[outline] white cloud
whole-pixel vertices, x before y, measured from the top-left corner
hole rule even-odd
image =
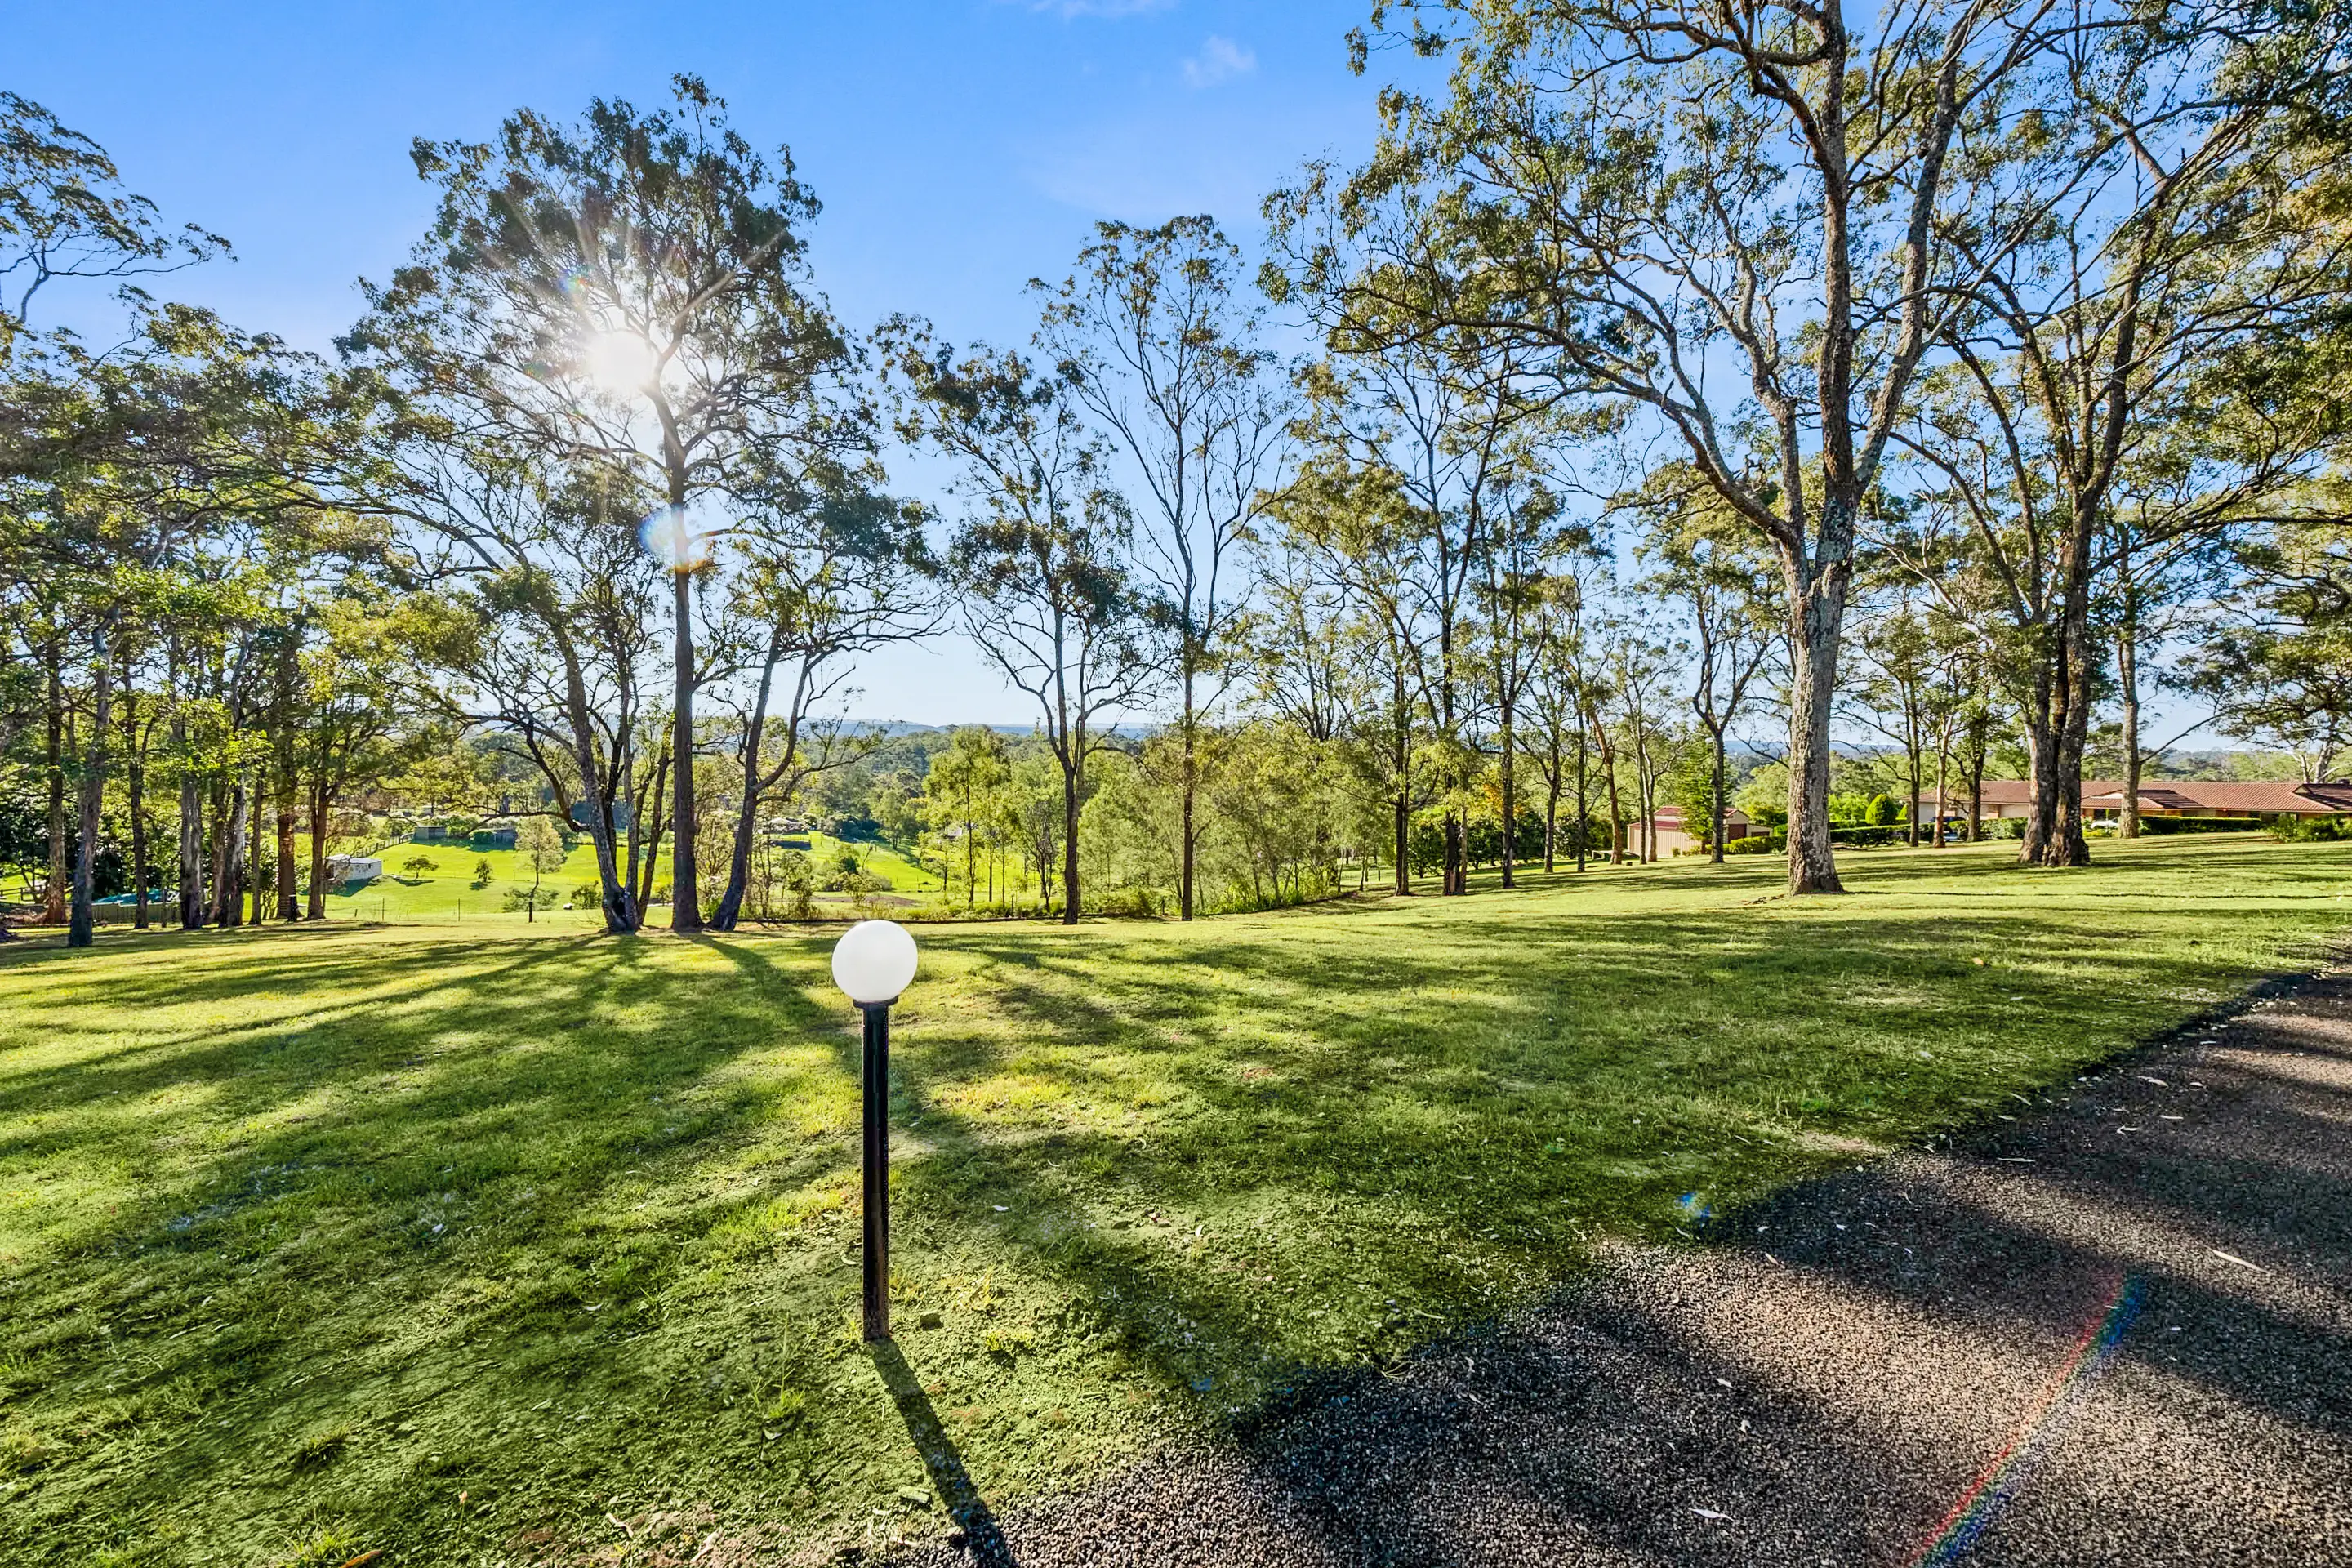
[[[1205,40],[1199,56],[1186,59],[1182,64],[1184,79],[1191,87],[1197,89],[1206,88],[1237,76],[1247,74],[1255,68],[1256,61],[1254,52],[1226,37],[1212,35]]]

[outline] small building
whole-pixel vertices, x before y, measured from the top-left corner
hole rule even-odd
[[[1704,813],[1686,826],[1682,808],[1672,805],[1661,805],[1654,818],[1656,854],[1661,858],[1706,851],[1709,826]],[[1726,805],[1724,832],[1727,842],[1745,838],[1758,831],[1739,808]],[[1638,840],[1639,824],[1628,825],[1628,846],[1630,850]]]
[[[519,834],[518,826],[510,820],[492,819],[474,830],[468,842],[473,849],[511,849],[517,845]]]
[[[449,841],[450,834],[445,825],[436,823],[420,825],[410,835],[410,841],[421,844],[442,844]]]
[[[2305,817],[2352,814],[2352,784],[2247,781],[2145,779],[2137,798],[2141,817],[2257,821],[2283,816]],[[2031,815],[2032,785],[2024,780],[1984,780],[1980,790],[1980,820],[2021,819]],[[2085,822],[2114,822],[2121,817],[2125,796],[2122,781],[2089,779],[2083,781],[2081,805]],[[1941,814],[1947,822],[1967,822],[1969,795],[1964,786],[1948,790],[1949,805]],[[1924,826],[1938,816],[1937,796],[1933,789],[1923,792],[1917,816]]]
[[[341,886],[362,885],[380,879],[383,874],[383,860],[379,857],[331,856],[325,861],[328,881]]]

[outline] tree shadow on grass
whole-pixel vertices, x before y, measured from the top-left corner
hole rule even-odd
[[[1643,1254],[1528,1313],[1442,1338],[1393,1369],[1327,1374],[1241,1423],[1210,1467],[1177,1460],[1013,1514],[1004,1526],[1013,1549],[1055,1561],[1087,1561],[1089,1544],[1150,1539],[1173,1561],[1429,1568],[1475,1559],[1738,1566],[1929,1561],[1945,1526],[1983,1529],[1968,1560],[2009,1564],[2333,1561],[2352,1497],[2352,1161],[2340,1138],[2347,1090],[2292,1064],[2347,1054],[2271,1014],[2239,1020],[2227,1057],[2131,1058],[2067,1091],[2065,1103],[1943,1155],[1916,1155],[1795,1185],[1729,1215],[1706,1246]],[[2107,1373],[2067,1377],[2127,1279],[2137,1290]],[[2114,1131],[2168,1106],[2188,1125],[2135,1144]],[[2352,1007],[2352,983],[2335,976],[2314,988],[2337,1007]],[[2011,1451],[2021,1458],[1990,1491],[1973,1492]],[[2217,1256],[2236,1247],[2261,1273]],[[936,1549],[904,1561],[953,1562]]]

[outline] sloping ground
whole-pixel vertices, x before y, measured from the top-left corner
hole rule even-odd
[[[1913,1153],[1807,1184],[1723,1224],[1707,1245],[1624,1251],[1566,1301],[1420,1357],[1392,1377],[1359,1377],[1244,1446],[1176,1457],[996,1523],[945,1452],[931,1455],[942,1494],[962,1506],[967,1530],[908,1563],[1286,1565],[1424,1564],[2280,1564],[2352,1563],[2352,971],[2339,969],[2257,995],[2246,1011],[2130,1059],[1958,1149]]]
[[[1775,867],[1675,865],[1532,878],[1515,893],[1387,900],[1209,921],[933,927],[893,1031],[894,1303],[902,1362],[858,1347],[856,1019],[828,978],[829,930],[615,941],[523,922],[108,935],[88,954],[41,938],[0,949],[0,1562],[115,1568],[331,1568],[371,1550],[394,1564],[764,1563],[935,1536],[941,1523],[916,1435],[1005,1508],[1084,1486],[1192,1434],[1224,1441],[1318,1389],[1554,1297],[1607,1253],[1669,1240],[1693,1220],[1987,1119],[2232,998],[2262,975],[2311,967],[2345,931],[2352,846],[2265,842],[2114,844],[2088,872],[2021,872],[2000,847],[1849,857],[1850,899],[1780,899]]]

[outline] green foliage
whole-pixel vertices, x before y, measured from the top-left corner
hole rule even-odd
[[[2272,836],[2284,842],[2326,843],[2352,839],[2352,818],[2342,816],[2292,816],[2282,815],[2263,822],[2185,818],[2144,818],[2140,826],[2145,834],[2152,828],[2160,833],[2247,830],[2259,826],[2267,826]]]
[[[421,877],[438,869],[437,861],[428,854],[418,853],[408,857],[402,862],[401,870],[412,876]]]

